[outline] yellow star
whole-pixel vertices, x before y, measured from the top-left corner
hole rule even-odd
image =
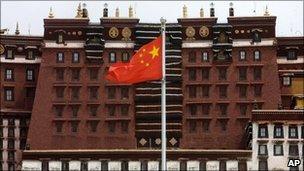
[[[144,63],[144,61],[142,60],[139,62]]]
[[[142,57],[144,55],[141,54],[138,56]]]
[[[154,46],[153,45],[153,50],[148,53],[152,55],[152,59],[153,59],[157,56],[159,56],[159,52],[158,54],[159,48],[157,48]]]
[[[146,63],[146,66],[149,66],[149,63]]]

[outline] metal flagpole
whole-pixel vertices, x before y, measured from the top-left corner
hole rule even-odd
[[[161,170],[164,171],[166,170],[166,141],[167,143],[166,136],[166,80],[165,75],[166,75],[165,56],[165,48],[166,44],[165,31],[165,26],[166,20],[163,18],[160,19],[161,25],[162,43],[162,71],[161,90],[161,129],[162,127],[161,134],[161,140],[162,144],[161,155]]]

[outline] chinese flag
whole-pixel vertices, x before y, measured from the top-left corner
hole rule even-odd
[[[162,78],[162,38],[160,35],[158,38],[141,47],[135,55],[132,58],[129,63],[123,63],[121,62],[111,65],[107,74],[106,78],[110,81],[117,83],[130,83],[130,84],[148,81],[151,80],[158,80]]]

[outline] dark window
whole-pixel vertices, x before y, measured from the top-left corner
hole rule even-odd
[[[298,138],[298,129],[296,125],[294,126],[289,126],[289,138]]]
[[[21,139],[20,142],[20,148],[21,150],[25,150],[26,144],[26,139]]]
[[[227,114],[228,105],[226,104],[221,104],[219,105],[220,113],[222,116],[226,116]]]
[[[239,107],[240,111],[240,115],[245,116],[247,112],[247,105],[245,104],[240,104]]]
[[[32,69],[27,69],[26,72],[26,80],[29,81],[34,81],[34,70]]]
[[[5,78],[4,76],[5,80],[10,81],[14,80],[14,70],[12,69],[5,69]]]
[[[194,104],[189,106],[189,111],[190,115],[196,115],[197,113],[197,106]]]
[[[262,71],[261,67],[255,67],[254,70],[254,80],[261,80],[262,76]]]
[[[123,133],[127,133],[128,131],[129,124],[128,121],[122,121],[121,124],[121,130]]]
[[[268,138],[268,129],[267,125],[266,125],[262,124],[264,125],[259,125],[258,136],[260,138]]]
[[[274,126],[274,138],[283,138],[284,136],[283,129],[283,125],[279,124],[278,126],[278,124]]]
[[[127,87],[121,87],[121,99],[128,99],[129,97],[129,88]]]
[[[90,76],[90,80],[98,80],[98,68],[93,68],[95,69],[91,69],[89,70]]]
[[[227,121],[222,121],[220,122],[221,130],[222,131],[226,131],[227,129]]]
[[[80,57],[78,52],[74,52],[72,55],[72,63],[79,63],[80,61]]]
[[[64,106],[60,106],[62,105],[58,106],[60,105],[54,107],[54,108],[56,116],[57,117],[62,117],[63,112],[64,108]]]
[[[71,123],[71,132],[75,133],[76,132],[78,131],[78,126],[79,122],[75,121],[74,121],[72,122]]]
[[[79,94],[80,88],[78,87],[72,87],[71,90],[71,99],[74,100],[78,100],[79,98]]]
[[[296,60],[297,59],[297,55],[296,51],[292,50],[291,50],[287,52],[287,60]]]
[[[196,87],[194,86],[189,86],[189,98],[196,98]]]
[[[109,87],[108,90],[108,99],[115,99],[116,93],[116,91],[115,87]]]
[[[259,163],[259,169],[257,170],[262,171],[268,171],[268,165],[267,160],[260,160]]]
[[[289,147],[289,155],[292,156],[299,156],[299,154],[298,145],[296,144],[290,144]]]
[[[253,42],[261,42],[261,37],[259,32],[255,31],[254,33],[253,31]]]
[[[8,160],[13,161],[15,160],[15,152],[13,151],[9,151],[8,154]]]
[[[61,122],[56,122],[55,124],[56,128],[56,132],[59,133],[61,133],[63,129],[63,123]]]
[[[226,80],[227,70],[227,68],[219,68],[218,70],[219,76],[219,80]]]
[[[8,149],[14,149],[15,147],[15,140],[13,139],[8,139]]]
[[[243,85],[239,86],[239,97],[242,98],[246,98],[247,96],[247,86],[246,85]]]
[[[64,80],[64,71],[66,71],[62,68],[59,69],[58,67],[56,70],[56,79],[57,81],[61,81]]]
[[[80,78],[80,69],[71,69],[72,73],[72,81],[78,81]]]
[[[190,121],[189,124],[189,132],[191,133],[196,132],[196,121]]]
[[[15,124],[15,120],[13,119],[9,119],[8,122],[9,127],[10,126],[14,126]]]
[[[72,117],[77,117],[79,109],[79,105],[72,105],[71,107],[72,113]]]
[[[242,67],[240,68],[239,69],[239,80],[242,81],[247,80],[247,68],[246,67]]]
[[[202,88],[202,96],[206,98],[207,97],[209,97],[209,85],[203,85]]]
[[[259,50],[255,50],[254,53],[254,61],[261,61],[261,52]]]
[[[261,97],[262,93],[262,85],[255,85],[254,88],[254,96],[257,97]]]
[[[191,81],[195,81],[196,79],[196,69],[189,69],[189,80]]]
[[[57,54],[57,63],[64,63],[64,53],[60,52],[58,53]]]
[[[96,116],[97,114],[98,109],[98,105],[90,105],[89,108],[91,116]]]
[[[31,50],[29,50],[27,54],[27,58],[25,59],[30,59],[31,60],[35,59],[34,52]]]
[[[35,88],[33,87],[26,87],[26,97],[30,98],[34,98],[35,96]]]
[[[203,68],[202,71],[202,80],[209,80],[209,73],[210,69],[208,68]]]
[[[219,166],[219,168],[220,166],[219,171],[226,171],[226,161],[220,161]]]
[[[66,88],[62,87],[57,87],[55,88],[56,90],[56,97],[59,98],[63,98],[64,96],[64,89]]]
[[[122,62],[128,62],[130,57],[129,53],[125,52],[123,53],[122,54]]]
[[[126,116],[128,115],[129,111],[129,105],[121,105],[121,115]]]
[[[276,144],[278,145],[274,145],[274,156],[282,156],[283,154],[283,145],[281,144]]]
[[[203,115],[209,115],[210,109],[211,104],[204,104],[203,103],[202,108]]]
[[[14,127],[9,127],[8,130],[8,137],[14,137],[15,135]]]
[[[109,62],[111,63],[115,63],[116,61],[116,53],[114,52],[110,52],[109,55]]]
[[[195,63],[196,61],[196,52],[195,51],[191,51],[190,53],[189,51],[189,55],[188,62],[191,63]]]
[[[108,122],[108,129],[109,133],[114,133],[115,131],[115,122]]]
[[[209,57],[208,52],[202,52],[202,61],[205,62],[209,61]]]
[[[69,162],[67,161],[62,161],[62,169],[61,167],[62,171],[68,171],[69,169]]]
[[[79,170],[84,171],[88,171],[88,162],[86,161],[81,161],[81,169]]]
[[[93,99],[98,99],[98,87],[91,87],[89,88],[90,92],[90,97],[91,101]]]
[[[97,131],[98,121],[90,121],[90,132],[96,132]]]
[[[4,58],[9,59],[14,59],[14,54],[13,50],[9,49],[8,48],[6,55],[6,57]]]
[[[246,52],[244,51],[239,51],[239,61],[243,61],[246,60]]]
[[[5,91],[4,94],[4,100],[7,101],[14,101],[14,88],[12,87],[5,87],[4,90]]]
[[[205,132],[209,132],[209,129],[210,121],[203,121],[203,131]]]
[[[64,43],[63,37],[63,33],[58,33],[57,42],[57,43],[61,44],[59,43]]]
[[[114,116],[115,114],[115,106],[113,105],[109,105],[108,108],[108,112],[109,116]]]
[[[226,98],[227,96],[227,86],[219,86],[219,97],[222,98]]]
[[[283,85],[286,86],[290,86],[291,84],[291,77],[287,76],[285,76],[281,79],[283,79]]]
[[[259,145],[259,150],[258,148],[259,152],[258,150],[258,155],[268,155],[267,145]]]

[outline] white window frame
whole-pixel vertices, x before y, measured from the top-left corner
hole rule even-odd
[[[203,57],[202,58],[203,62],[205,62],[209,61],[209,59],[208,52],[204,51],[202,55]]]
[[[254,53],[254,60],[256,61],[260,61],[261,59],[261,52],[259,50],[255,50]]]
[[[80,56],[78,52],[74,52],[72,58],[72,62],[75,63],[79,63],[80,61],[80,57],[78,56]]]
[[[29,81],[33,81],[34,79],[34,70],[32,69],[27,69],[26,74],[26,80]]]
[[[6,69],[5,72],[5,79],[8,80],[13,80],[13,70],[11,69]]]
[[[238,58],[242,61],[246,60],[246,53],[243,49],[242,52],[241,50],[239,56],[240,54],[240,58]]]
[[[6,91],[5,96],[5,100],[8,101],[13,101],[13,90],[11,89],[6,89],[8,90],[4,90]]]
[[[286,86],[290,86],[291,84],[291,77],[289,76],[283,76],[283,85]]]

